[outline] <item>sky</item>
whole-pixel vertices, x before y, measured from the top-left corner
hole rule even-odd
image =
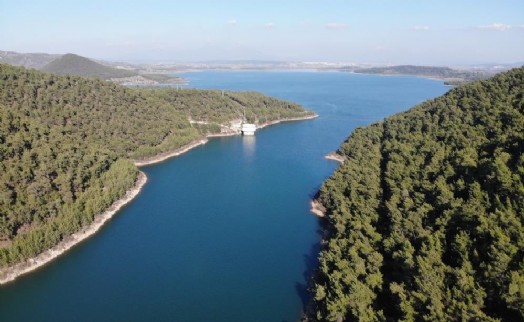
[[[270,60],[391,64],[445,65],[451,66],[490,63],[509,63],[524,62],[524,0],[264,0],[199,0],[173,1],[151,0],[144,1],[84,0],[0,0],[0,50],[23,52],[74,53],[92,58],[128,62],[189,62],[215,60]]]

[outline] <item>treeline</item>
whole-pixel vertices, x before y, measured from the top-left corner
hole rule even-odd
[[[250,122],[259,124],[286,118],[311,115],[312,113],[303,109],[300,105],[266,96],[262,94],[254,92],[240,92],[209,90],[193,90],[191,89],[176,91],[169,89],[157,89],[152,91],[155,96],[161,97],[174,106],[179,111],[190,116],[192,119],[206,121],[210,123],[221,124],[225,124],[234,119],[242,119],[245,110],[246,119]]]
[[[442,96],[368,127],[357,129],[337,152],[346,157],[346,162],[321,187],[317,198],[327,209],[326,234],[319,267],[312,290],[313,304],[310,320],[330,321],[523,321],[524,314],[524,67],[498,75],[490,80],[480,81],[454,89]]]
[[[240,110],[246,108],[246,114],[255,115],[257,119],[290,113],[286,108],[289,104],[257,94],[239,93],[239,97],[246,97],[242,104],[228,96],[215,103],[216,96],[211,91],[181,90],[130,89],[100,80],[56,75],[0,64],[0,268],[20,262],[49,248],[91,222],[96,214],[101,212],[122,196],[136,181],[138,170],[129,159],[138,159],[177,149],[203,136],[204,131],[219,131],[220,127],[200,129],[191,125],[187,118],[199,120],[212,114],[217,121],[226,121]],[[304,115],[304,109],[293,104],[293,116]],[[202,111],[192,107],[202,101],[207,102]],[[276,109],[269,103],[278,103]]]
[[[64,135],[81,136],[86,140],[107,148],[122,157],[137,158],[155,155],[165,149],[179,147],[199,137],[200,133],[189,124],[186,115],[178,112],[165,100],[150,94],[147,90],[129,89],[106,81],[69,76],[62,76],[50,74],[3,65],[0,69],[0,101],[4,104],[8,111],[26,114],[29,120],[38,120],[50,128],[60,128]]]

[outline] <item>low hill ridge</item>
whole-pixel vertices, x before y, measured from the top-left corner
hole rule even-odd
[[[89,59],[75,54],[68,53],[54,60],[43,67],[42,71],[58,74],[65,75],[79,76],[103,79],[119,78],[135,76],[138,74],[136,72],[105,66]]]
[[[404,75],[426,77],[434,78],[444,80],[447,85],[458,85],[471,82],[476,80],[488,78],[488,77],[493,75],[493,73],[489,74],[485,72],[478,72],[467,70],[469,71],[453,69],[448,67],[432,66],[404,65],[399,65],[395,66],[378,67],[364,68],[359,68],[352,70],[356,73],[390,75]]]

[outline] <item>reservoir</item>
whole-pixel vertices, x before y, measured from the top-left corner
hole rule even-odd
[[[254,137],[239,136],[211,139],[206,145],[198,147],[183,155],[142,169],[148,175],[148,181],[139,196],[121,211],[95,235],[48,265],[13,282],[0,287],[0,321],[297,321],[307,297],[306,287],[311,271],[315,266],[320,236],[318,219],[309,212],[309,202],[321,184],[338,167],[337,163],[324,159],[326,154],[337,149],[354,128],[367,125],[446,92],[448,88],[439,81],[410,77],[386,77],[336,72],[198,72],[182,74],[190,81],[190,87],[226,90],[252,90],[299,103],[320,115],[317,119],[277,124],[257,131]]]

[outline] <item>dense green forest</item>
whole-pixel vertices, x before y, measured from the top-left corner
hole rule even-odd
[[[311,115],[312,113],[303,109],[300,105],[293,103],[280,100],[254,92],[239,92],[208,90],[206,91],[189,89],[180,91],[158,89],[154,91],[154,95],[162,98],[174,106],[179,111],[190,116],[193,120],[203,120],[211,123],[222,124],[226,123],[230,120],[243,118],[244,105],[251,108],[245,110],[245,116],[248,121],[259,124],[282,119]],[[198,100],[193,99],[198,94]]]
[[[56,75],[0,64],[0,267],[4,267],[27,259],[49,248],[91,222],[93,218],[126,192],[135,182],[139,171],[129,159],[139,159],[174,150],[203,137],[209,131],[219,131],[221,127],[195,128],[188,120],[226,122],[241,115],[243,110],[252,117],[261,120],[287,116],[294,117],[309,114],[301,106],[253,93],[227,93],[224,97],[213,91],[162,89],[130,89],[102,80]]]
[[[453,89],[443,96],[426,102],[371,126],[355,130],[337,152],[347,159],[318,192],[318,199],[326,208],[325,234],[319,267],[312,289],[313,300],[310,320],[332,321],[523,321],[524,315],[524,67],[497,75],[492,79],[479,81]]]

